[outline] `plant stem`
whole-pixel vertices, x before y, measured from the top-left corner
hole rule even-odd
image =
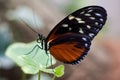
[[[23,71],[22,73],[22,80],[26,80],[26,73],[25,75]]]
[[[53,80],[55,80],[55,76],[56,78],[55,74],[52,79]]]
[[[38,80],[40,80],[40,71],[39,69],[38,76]]]

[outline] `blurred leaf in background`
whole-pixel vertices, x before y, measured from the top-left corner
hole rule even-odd
[[[14,10],[9,10],[7,13],[7,18],[10,20],[14,20],[21,21],[21,19],[25,21],[26,24],[30,25],[31,28],[37,28],[42,29],[40,28],[44,26],[44,24],[41,18],[30,8],[26,6],[19,6]],[[26,26],[27,28],[27,25]]]
[[[12,35],[10,31],[9,30],[8,24],[6,23],[2,23],[0,26],[0,54],[3,55],[7,47],[12,41]]]

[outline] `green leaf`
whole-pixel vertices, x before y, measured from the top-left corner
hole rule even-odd
[[[22,64],[20,65],[23,67],[21,67],[24,72],[30,74],[34,74],[38,72],[39,70],[39,64],[37,64],[32,58],[25,56],[27,55],[23,55],[19,57],[18,57],[20,61],[21,59]]]
[[[44,69],[41,71],[48,73],[54,74],[56,77],[60,77],[64,75],[64,65],[60,65],[56,67],[54,68],[56,69]]]
[[[37,43],[36,42],[32,42],[27,44],[25,43],[15,43],[9,46],[7,50],[6,51],[6,55],[10,58],[19,66],[20,66],[24,73],[33,74],[39,73],[37,72],[40,70],[45,72],[50,71],[47,69],[46,68],[50,66],[51,66],[51,59],[50,61],[51,57],[52,57],[52,64],[56,64],[54,63],[56,62],[54,58],[49,54],[46,54],[45,50],[39,48],[37,53],[36,54],[37,46],[30,54],[26,54],[28,53],[34,48]],[[44,70],[48,70],[46,71]]]
[[[60,77],[64,75],[64,66],[62,65],[60,65],[56,67],[55,70],[55,76]]]

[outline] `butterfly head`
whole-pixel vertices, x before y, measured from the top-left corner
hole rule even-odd
[[[37,42],[40,43],[41,43],[42,40],[42,43],[45,39],[45,38],[42,34],[38,34],[38,37]]]

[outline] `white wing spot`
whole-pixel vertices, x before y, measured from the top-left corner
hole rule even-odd
[[[90,10],[87,12],[92,12],[94,10]]]
[[[101,21],[103,22],[104,21],[101,17],[100,20]]]
[[[85,43],[85,47],[88,47],[88,45],[89,44]]]
[[[95,35],[93,33],[89,33],[89,36],[92,37]]]
[[[99,30],[100,29],[96,29],[97,33]]]
[[[102,17],[102,15],[98,13],[95,13],[96,16]]]
[[[80,61],[76,61],[79,63],[80,63]]]
[[[81,38],[85,41],[86,41],[88,40],[84,37]]]
[[[86,16],[91,16],[91,14],[85,13],[87,14],[83,14]]]
[[[78,17],[74,18],[79,22],[77,23],[84,23],[86,22],[81,20],[83,19],[79,18],[76,18]]]
[[[100,24],[100,26],[103,26],[103,24]]]
[[[69,27],[69,31],[73,30],[71,29],[73,28]]]
[[[90,9],[92,9],[92,7],[87,8]]]
[[[71,20],[75,18],[75,17],[71,15],[67,17],[69,18],[67,19]]]
[[[85,23],[85,21],[78,21],[78,23]]]
[[[89,25],[85,26],[89,29],[92,27]]]
[[[95,17],[88,17],[92,20],[95,20]]]
[[[62,26],[64,27],[68,27],[68,24],[63,24]]]
[[[79,32],[82,33],[84,33],[82,29],[80,28]]]
[[[75,19],[78,21],[81,21],[83,19],[79,18],[76,17]]]
[[[84,14],[86,12],[83,11],[79,14]]]
[[[95,21],[95,25],[98,25],[100,23],[96,22]]]

